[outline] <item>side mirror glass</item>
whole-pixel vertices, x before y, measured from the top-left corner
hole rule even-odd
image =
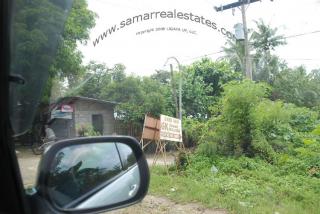
[[[139,145],[134,139],[123,137],[95,137],[93,138],[82,138],[57,142],[47,150],[40,165],[41,169],[38,184],[39,190],[51,204],[55,208],[61,211],[88,211],[88,212],[112,209],[134,203],[140,201],[146,194],[149,182],[149,173],[147,164]]]

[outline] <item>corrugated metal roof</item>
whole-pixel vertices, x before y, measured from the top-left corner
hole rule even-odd
[[[72,101],[81,100],[95,102],[104,104],[115,105],[119,104],[118,102],[102,100],[94,98],[85,97],[79,96],[71,96],[69,97],[62,97],[60,98],[55,102],[50,105],[50,110],[54,109],[54,108],[60,104],[74,102]]]

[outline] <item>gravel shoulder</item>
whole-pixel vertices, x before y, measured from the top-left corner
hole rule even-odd
[[[142,202],[127,208],[122,209],[113,211],[108,213],[115,214],[129,214],[133,213],[140,214],[146,213],[159,214],[195,214],[226,214],[228,213],[224,210],[218,209],[208,209],[201,206],[199,204],[193,203],[184,204],[176,203],[164,197],[155,196],[149,195],[147,195]]]

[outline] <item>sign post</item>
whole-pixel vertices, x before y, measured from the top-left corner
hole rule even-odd
[[[146,115],[144,123],[142,136],[140,141],[142,149],[143,149],[152,142],[156,142],[156,149],[153,161],[153,165],[155,165],[158,159],[159,155],[162,155],[165,164],[167,167],[166,158],[166,146],[168,141],[175,142],[178,151],[184,150],[182,134],[182,127],[181,120],[176,118],[164,115],[160,115],[160,120]],[[145,144],[144,140],[150,140],[146,142]]]

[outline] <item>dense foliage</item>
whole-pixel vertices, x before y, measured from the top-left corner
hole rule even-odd
[[[225,86],[225,89],[220,101],[214,109],[216,115],[206,122],[206,124],[202,124],[196,121],[189,120],[189,125],[191,134],[201,144],[207,144],[204,150],[209,154],[220,153],[220,154],[240,156],[245,155],[249,157],[259,156],[271,162],[275,161],[275,152],[282,153],[291,153],[293,149],[303,145],[304,138],[315,128],[318,123],[318,113],[305,107],[297,107],[293,104],[287,104],[280,101],[272,101],[267,98],[271,90],[269,86],[261,83],[254,83],[247,80],[242,82],[231,82]],[[192,126],[203,127],[203,128],[192,131]],[[213,148],[209,150],[207,148],[209,144]]]
[[[49,77],[47,81],[47,86],[44,93],[42,100],[43,103],[48,104],[51,100],[51,102],[58,98],[57,94],[62,94],[63,86],[62,82],[67,82],[69,87],[75,86],[79,78],[87,72],[83,63],[83,56],[81,52],[77,49],[77,43],[85,43],[89,38],[89,34],[90,30],[95,26],[95,22],[96,14],[88,9],[88,3],[84,0],[74,0],[71,8],[67,18],[64,23],[62,20],[60,24],[63,24],[63,31],[61,34],[59,43],[57,45],[57,49],[55,57],[53,62],[47,65],[50,65],[49,72]],[[53,87],[57,90],[52,91]]]
[[[157,117],[161,114],[165,114],[171,116],[176,116],[177,110],[175,102],[178,98],[178,83],[180,76],[176,70],[172,75],[165,71],[159,71],[150,77],[142,77],[131,75],[126,75],[124,66],[120,64],[115,65],[112,69],[103,64],[95,62],[91,62],[86,66],[87,72],[80,79],[77,87],[70,90],[70,94],[79,95],[118,102],[117,111],[119,118],[129,123],[142,123],[145,113]],[[222,85],[230,80],[241,79],[241,75],[233,71],[227,62],[214,62],[208,59],[203,59],[200,61],[196,62],[189,66],[185,66],[182,70],[183,91],[182,95],[183,109],[183,116],[201,119],[206,119],[210,114],[209,107],[218,100],[218,98],[222,91]]]
[[[320,77],[319,79],[320,72],[319,70],[315,70],[308,74],[304,67],[299,67],[292,69],[287,69],[283,70],[280,74],[278,74],[276,80],[275,78],[273,93],[273,99],[281,99],[286,102],[293,103],[299,106],[305,106],[310,108],[320,106]]]
[[[93,27],[95,14],[88,10],[85,0],[76,0],[69,17],[57,55],[50,69],[51,74],[44,100],[55,97],[50,91],[61,96],[76,95],[117,102],[116,119],[130,126],[142,125],[145,114],[157,117],[161,114],[178,117],[178,84],[181,77],[182,83],[183,135],[186,145],[196,145],[196,153],[179,155],[177,162],[179,171],[171,170],[169,174],[165,174],[162,168],[153,168],[152,192],[156,194],[166,194],[176,200],[185,201],[199,201],[209,206],[218,206],[242,213],[282,213],[317,213],[320,209],[318,201],[320,193],[320,124],[319,120],[320,98],[320,69],[309,72],[304,67],[290,68],[273,52],[278,46],[287,44],[282,36],[277,34],[277,29],[269,26],[260,20],[250,36],[250,45],[254,52],[251,58],[253,69],[253,80],[243,80],[244,60],[244,44],[240,41],[227,41],[224,51],[226,55],[222,61],[215,61],[205,58],[188,65],[181,66],[181,72],[159,70],[149,77],[143,77],[126,74],[124,65],[120,64],[109,67],[105,63],[91,62],[86,65],[82,65],[82,56],[76,47],[76,42],[85,42],[88,38],[88,30]],[[77,127],[82,136],[97,135],[90,126]],[[39,42],[45,43],[48,39],[45,33],[36,31],[34,33]],[[27,27],[21,24],[19,33],[23,33]],[[167,192],[171,187],[177,188],[176,192]],[[60,86],[54,88],[54,82]],[[35,53],[39,50],[34,46]]]

